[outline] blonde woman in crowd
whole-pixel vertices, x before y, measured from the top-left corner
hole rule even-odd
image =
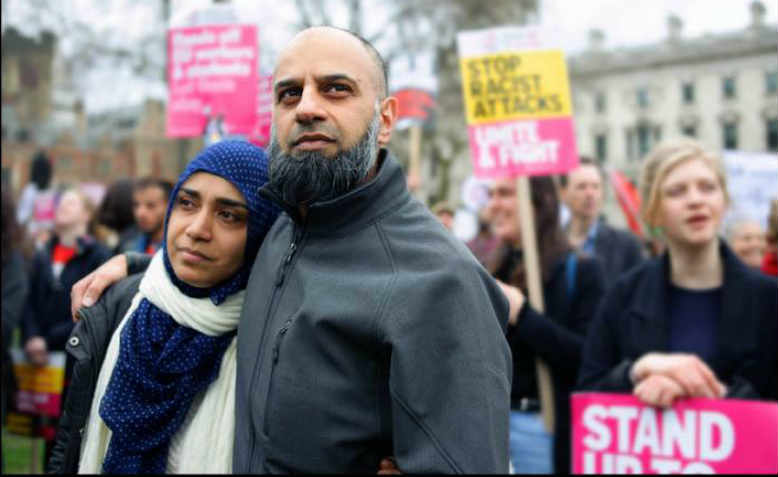
[[[778,400],[778,291],[775,281],[743,264],[718,235],[720,223],[729,201],[725,174],[719,157],[692,140],[684,140],[658,145],[645,159],[640,182],[644,221],[651,227],[661,229],[668,251],[622,277],[605,296],[587,336],[578,387],[588,390],[631,392],[648,405],[670,406],[678,399],[688,397],[768,399]]]

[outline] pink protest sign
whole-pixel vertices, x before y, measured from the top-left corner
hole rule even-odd
[[[254,127],[249,137],[251,142],[261,147],[265,147],[269,143],[271,127],[272,117],[273,98],[272,83],[273,79],[272,75],[260,75],[258,84],[257,113],[255,119]]]
[[[578,164],[568,76],[563,51],[547,47],[544,36],[551,37],[537,28],[499,28],[459,33],[458,40],[463,93],[474,173],[477,177],[490,178],[542,175],[564,173]]]
[[[258,75],[258,58],[257,27],[249,25],[211,25],[168,29],[168,73],[169,95],[166,132],[168,137],[193,137],[203,135],[208,120],[223,116],[222,124],[227,134],[250,134],[254,128],[257,105]]]
[[[563,173],[578,165],[578,157],[574,141],[565,139],[574,136],[573,121],[571,117],[537,120],[507,121],[469,126],[468,131],[474,175],[484,178],[495,178],[507,176],[528,176]]]
[[[571,398],[572,418],[572,469],[575,474],[643,473],[647,474],[670,473],[777,473],[778,469],[778,403],[740,400],[717,400],[697,398],[678,401],[672,408],[664,409],[644,405],[633,396],[621,394],[587,393],[575,393]]]

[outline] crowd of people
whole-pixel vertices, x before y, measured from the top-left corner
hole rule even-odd
[[[8,348],[13,329],[20,328],[24,351],[32,364],[45,365],[51,351],[67,351],[64,412],[47,442],[47,470],[60,473],[401,472],[570,473],[570,394],[581,389],[632,393],[647,405],[666,406],[688,397],[778,400],[777,292],[778,200],[773,202],[766,235],[758,222],[733,219],[724,237],[719,233],[730,198],[720,156],[690,139],[660,143],[644,160],[639,183],[644,223],[662,239],[662,253],[602,219],[605,177],[598,163],[582,156],[579,166],[563,176],[530,178],[536,230],[521,230],[515,179],[493,180],[475,239],[464,245],[450,231],[455,210],[446,203],[429,210],[409,194],[401,166],[387,149],[397,113],[397,100],[387,94],[385,62],[371,44],[346,30],[319,26],[300,32],[283,51],[275,68],[273,136],[266,151],[247,142],[227,140],[205,146],[174,184],[154,177],[112,183],[98,207],[79,188],[53,189],[51,165],[43,153],[33,159],[31,179],[15,209],[12,197],[3,190],[2,219],[4,384],[3,415],[12,392]],[[536,234],[545,304],[540,310],[529,303],[522,233]],[[547,364],[552,380],[554,428],[545,428],[536,360]],[[562,204],[570,211],[568,221],[559,220]]]

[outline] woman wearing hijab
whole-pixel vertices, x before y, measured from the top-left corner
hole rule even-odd
[[[164,242],[144,274],[132,275],[110,289],[95,306],[81,310],[81,319],[67,343],[67,351],[77,360],[49,471],[67,473],[230,473],[234,427],[234,405],[236,332],[250,270],[262,240],[280,211],[274,205],[259,196],[259,189],[267,180],[267,158],[261,149],[246,142],[224,140],[203,150],[187,167],[173,190],[166,214]]]

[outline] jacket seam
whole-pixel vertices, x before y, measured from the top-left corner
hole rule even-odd
[[[386,309],[391,298],[396,282],[398,276],[397,269],[389,241],[380,223],[377,221],[373,224],[379,236],[379,238],[391,265],[392,273],[392,277],[386,287],[385,295],[382,299],[380,304],[376,312],[376,316],[373,321],[374,333],[383,341],[385,341],[386,336],[381,332],[379,324],[383,322],[383,316]]]
[[[438,440],[433,432],[424,424],[423,420],[419,419],[411,409],[405,402],[394,390],[390,389],[391,394],[405,412],[427,436],[434,446],[440,455],[454,472],[460,473],[464,473],[451,456],[447,453]]]

